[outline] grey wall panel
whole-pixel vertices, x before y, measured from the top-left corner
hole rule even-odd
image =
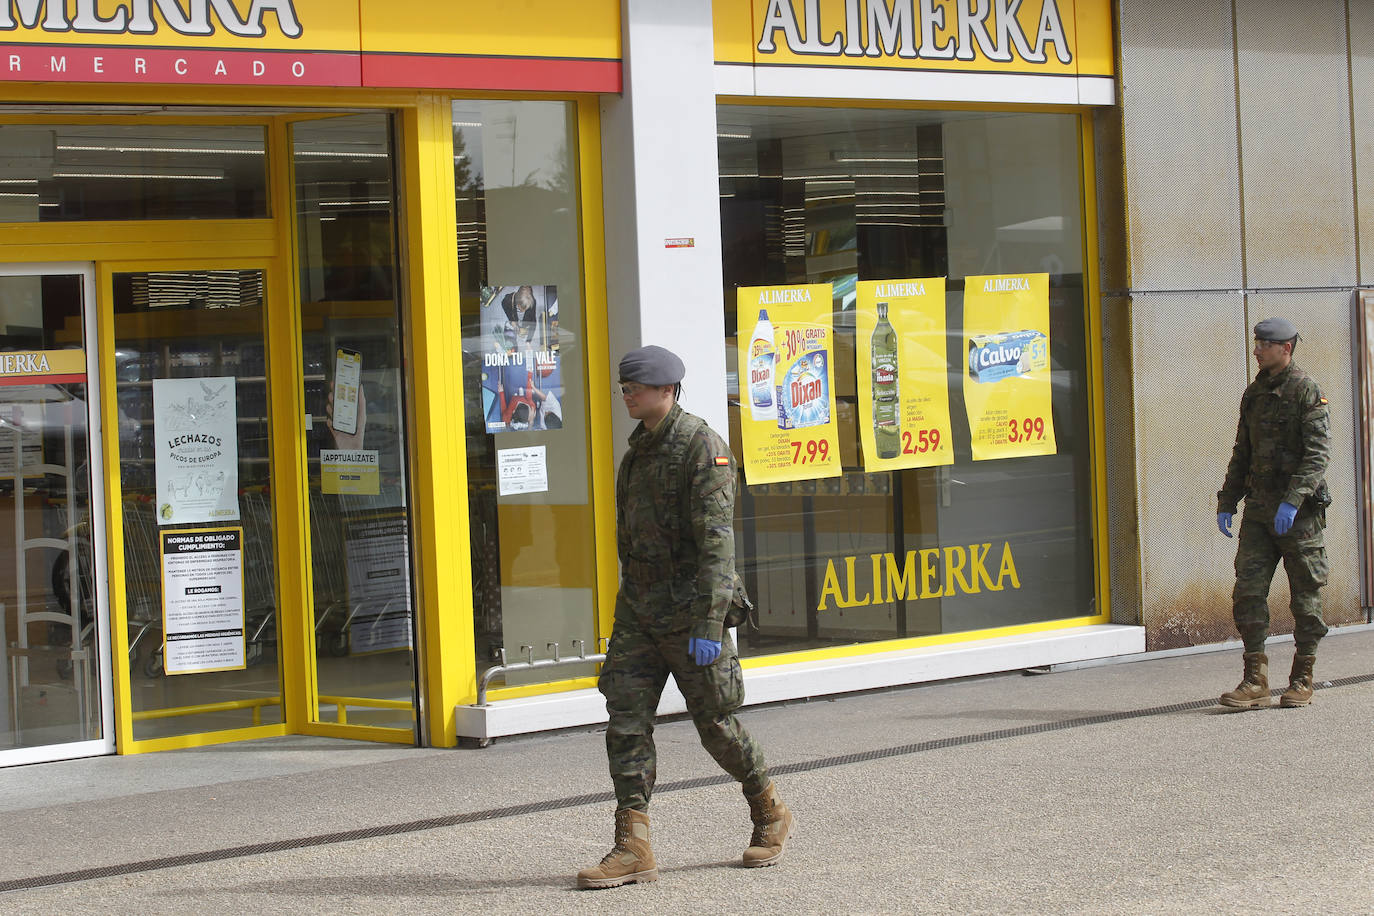
[[[1352,55],[1351,63],[1353,82],[1354,127],[1357,215],[1360,263],[1359,282],[1365,285],[1374,282],[1374,5],[1362,0],[1353,0],[1349,8]]]
[[[1117,292],[1126,290],[1129,285],[1124,174],[1122,140],[1123,123],[1119,106],[1093,112],[1092,116],[1097,210],[1099,290]]]
[[[1299,6],[1287,0],[1249,0],[1237,4],[1237,37],[1248,288],[1339,286],[1355,281],[1354,214],[1344,0],[1307,0]]]
[[[1201,295],[1136,295],[1132,304],[1134,319],[1132,364],[1135,393],[1136,486],[1140,520],[1141,604],[1149,650],[1224,641],[1236,637],[1231,618],[1231,587],[1234,581],[1235,540],[1223,538],[1216,528],[1216,494],[1225,475],[1247,378],[1248,337],[1241,294],[1212,293]]]
[[[1184,7],[1175,0],[1120,0],[1121,84],[1132,288],[1139,290],[1198,289],[1230,289],[1242,287],[1233,40],[1231,0],[1193,0]]]
[[[1131,350],[1131,300],[1126,297],[1108,297],[1103,300],[1103,335],[1105,446],[1107,482],[1107,534],[1109,541],[1110,610],[1113,623],[1141,626],[1140,561],[1135,479],[1136,461],[1133,415],[1133,384]]]
[[[1322,591],[1327,624],[1337,625],[1365,622],[1360,600],[1360,559],[1356,484],[1354,468],[1358,404],[1352,404],[1350,324],[1350,295],[1344,292],[1272,293],[1251,295],[1248,305],[1248,324],[1277,315],[1293,320],[1303,338],[1295,355],[1296,362],[1318,381],[1329,401],[1333,447],[1327,479],[1335,500],[1327,513],[1326,543],[1330,565],[1329,585]],[[1288,590],[1282,571],[1277,576],[1269,599],[1275,632],[1292,632],[1292,619],[1287,610]]]

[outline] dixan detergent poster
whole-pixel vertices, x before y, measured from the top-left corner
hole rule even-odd
[[[972,458],[976,460],[1055,454],[1057,450],[1052,418],[1052,392],[1049,353],[1048,273],[1023,275],[971,276],[965,279],[964,320],[967,359],[963,386],[971,436]]]
[[[794,286],[746,287],[738,289],[738,362],[741,429],[746,483],[756,484],[840,476],[841,470],[833,379],[834,335],[832,320],[832,289],[829,283]]]

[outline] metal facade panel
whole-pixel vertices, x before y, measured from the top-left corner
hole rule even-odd
[[[1218,642],[1236,637],[1230,609],[1235,541],[1222,537],[1214,525],[1216,491],[1221,487],[1234,438],[1240,398],[1248,381],[1248,330],[1241,293],[1135,295],[1133,301],[1132,364],[1142,615],[1150,650]]]
[[[1360,599],[1360,537],[1358,521],[1359,490],[1354,476],[1358,404],[1353,404],[1350,293],[1342,291],[1305,293],[1297,292],[1255,294],[1250,297],[1247,310],[1249,327],[1268,317],[1281,316],[1293,321],[1303,339],[1295,353],[1295,361],[1317,380],[1329,402],[1333,446],[1327,478],[1334,500],[1327,512],[1326,544],[1330,566],[1329,585],[1322,590],[1325,618],[1329,625],[1364,623]],[[1270,594],[1271,617],[1275,632],[1291,632],[1292,620],[1287,611],[1288,591],[1286,578],[1279,572]]]
[[[1121,0],[1122,88],[1120,94],[1123,119],[1132,288],[1139,290],[1202,289],[1235,289],[1242,285],[1232,18],[1232,0],[1195,0],[1183,7],[1175,0]]]
[[[1367,115],[1374,110],[1374,4],[1359,2],[1350,4],[1351,69],[1353,80],[1353,105],[1356,113],[1354,130],[1356,178],[1357,223],[1360,253],[1360,284],[1374,283],[1374,120]]]
[[[1355,238],[1345,10],[1345,0],[1305,0],[1300,15],[1289,0],[1247,0],[1236,5],[1242,159],[1248,288],[1326,287],[1353,284],[1355,277]]]

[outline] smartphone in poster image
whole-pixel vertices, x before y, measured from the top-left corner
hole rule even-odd
[[[485,286],[480,293],[480,335],[482,407],[487,433],[562,429],[564,388],[561,373],[558,289],[553,285]]]
[[[331,425],[336,431],[350,435],[356,434],[358,425],[359,388],[361,377],[362,358],[360,352],[343,348],[336,349],[332,416]]]

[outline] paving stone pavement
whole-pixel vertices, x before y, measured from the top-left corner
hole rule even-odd
[[[610,848],[613,809],[601,733],[596,728],[503,740],[483,750],[419,749],[297,737],[161,753],[0,769],[0,913],[492,913],[1369,913],[1374,909],[1374,783],[1369,722],[1374,703],[1374,630],[1334,631],[1319,650],[1316,699],[1308,709],[1228,712],[1213,704],[1240,676],[1240,649],[1061,667],[1034,677],[1021,672],[743,710],[743,720],[763,743],[782,794],[797,815],[797,830],[779,866],[745,871],[737,863],[750,832],[746,804],[697,744],[690,721],[672,719],[659,725],[659,786],[651,811],[661,879],[654,884],[588,892],[574,890],[572,876]],[[1275,640],[1270,646],[1272,686],[1285,684],[1293,643]]]

